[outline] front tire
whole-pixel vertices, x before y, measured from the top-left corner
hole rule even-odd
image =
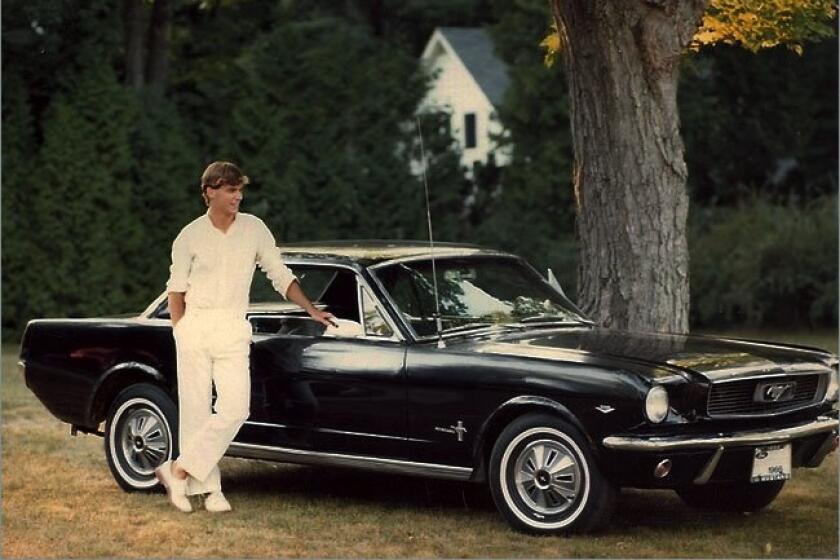
[[[615,507],[617,489],[600,473],[584,436],[570,424],[554,416],[538,413],[531,413],[516,419],[501,433],[492,450],[490,461],[490,484],[492,496],[500,513],[517,530],[534,534],[551,534],[590,531],[600,528],[608,521]]]
[[[161,489],[154,474],[154,468],[174,456],[178,449],[178,411],[174,402],[162,388],[146,383],[140,383],[128,387],[119,393],[110,407],[106,419],[104,446],[109,469],[118,484],[124,491],[151,491]]]
[[[687,486],[676,489],[677,494],[689,506],[699,509],[727,512],[756,512],[768,506],[777,496],[783,488],[785,480],[758,483],[742,482],[715,483]]]

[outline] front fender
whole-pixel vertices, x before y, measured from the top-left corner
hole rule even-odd
[[[526,413],[543,411],[555,414],[575,427],[586,438],[593,453],[598,453],[598,448],[591,436],[580,421],[571,410],[561,403],[551,398],[534,395],[520,395],[506,401],[497,407],[482,424],[473,451],[475,468],[472,479],[477,482],[483,482],[486,477],[487,458],[494,442],[503,429],[514,419]]]

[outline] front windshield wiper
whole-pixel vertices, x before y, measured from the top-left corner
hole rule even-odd
[[[513,329],[519,330],[527,326],[518,323],[506,322],[474,322],[442,330],[440,334],[446,334],[470,332],[472,334],[482,331],[489,330],[500,330],[505,331]]]
[[[582,319],[570,319],[556,316],[546,315],[536,315],[534,316],[526,317],[518,320],[516,323],[521,324],[543,324],[562,325],[592,325],[594,322]]]
[[[441,330],[441,334],[446,334],[476,329],[492,327],[497,323],[489,322],[473,322],[465,324],[447,328]]]
[[[565,318],[554,316],[542,316],[537,316],[527,317],[518,321],[510,322],[472,322],[448,328],[442,330],[440,334],[446,334],[461,333],[467,331],[474,331],[493,328],[505,330],[512,329],[521,329],[530,326],[567,326],[590,325],[594,324],[593,322],[584,320],[570,320]]]

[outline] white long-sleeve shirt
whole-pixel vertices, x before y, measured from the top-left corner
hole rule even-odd
[[[289,287],[297,277],[284,263],[272,233],[260,218],[251,214],[239,212],[225,233],[217,229],[209,218],[209,209],[206,214],[195,219],[184,227],[173,242],[170,275],[166,285],[168,292],[186,292],[185,299],[186,304],[195,308],[224,308],[241,312],[243,316],[247,310],[251,283],[256,264],[261,267],[271,281],[274,288],[285,298]]]

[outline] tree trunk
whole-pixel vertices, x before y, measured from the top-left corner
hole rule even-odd
[[[153,90],[162,94],[164,90],[167,76],[172,13],[172,6],[170,0],[155,0],[152,10],[151,23],[149,29],[149,51],[146,72],[146,82]]]
[[[561,49],[570,90],[572,126],[575,157],[574,184],[580,253],[578,273],[578,298],[580,306],[602,325],[614,328],[655,331],[684,332],[688,331],[689,285],[686,225],[688,208],[687,175],[677,107],[677,83],[680,55],[698,27],[708,0],[550,0],[561,37]]]
[[[125,82],[136,90],[142,88],[144,84],[144,61],[145,39],[145,13],[143,0],[124,0],[123,7],[123,21],[125,40],[126,57],[125,62],[126,69]]]

